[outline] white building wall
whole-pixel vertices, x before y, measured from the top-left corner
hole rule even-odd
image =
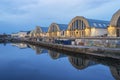
[[[18,37],[23,38],[26,36],[27,36],[27,32],[18,32]]]
[[[91,28],[91,35],[92,37],[97,36],[101,36],[107,34],[107,29],[94,28]]]
[[[18,37],[18,34],[16,33],[11,34],[12,37]]]
[[[23,38],[30,35],[27,35],[27,32],[17,32],[19,33],[14,33],[10,35],[13,37]]]

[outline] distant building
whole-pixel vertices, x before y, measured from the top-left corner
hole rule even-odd
[[[48,27],[44,27],[36,26],[36,28],[30,32],[30,37],[40,38],[41,37],[46,37],[47,35]]]
[[[48,37],[55,37],[53,38],[58,37],[66,37],[66,32],[68,25],[66,24],[61,24],[53,23],[49,26],[48,33]]]
[[[90,19],[80,16],[76,16],[76,17],[72,19],[68,26],[67,32],[67,36],[70,37],[78,38],[83,37],[91,37],[102,36],[106,34],[107,34],[107,27],[109,23],[109,21],[98,20]]]
[[[40,26],[36,26],[36,28],[30,32],[30,37],[41,37],[42,30],[41,30]]]
[[[18,37],[18,33],[13,33],[12,32],[11,37]]]
[[[11,36],[12,37],[25,38],[27,35],[27,31],[21,31],[17,33],[12,33]]]
[[[120,8],[112,17],[110,24],[108,28],[108,37],[120,37]]]

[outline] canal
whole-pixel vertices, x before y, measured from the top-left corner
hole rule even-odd
[[[84,54],[79,54],[69,53],[51,50],[45,49],[39,46],[32,45],[28,44],[18,43],[12,43],[6,44],[1,43],[0,46],[0,80],[120,80],[120,60],[116,59],[103,58],[99,57],[83,55]]]

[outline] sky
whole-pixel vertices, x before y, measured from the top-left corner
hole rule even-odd
[[[0,0],[0,33],[12,33],[20,31],[27,31],[32,30],[37,26],[45,27],[49,27],[50,24],[54,22],[62,24],[69,24],[69,23],[73,17],[74,18],[76,16],[83,16],[87,18],[93,19],[104,20],[110,21],[112,16],[116,11],[120,9],[120,0]]]

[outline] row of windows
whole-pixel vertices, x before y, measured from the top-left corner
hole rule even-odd
[[[85,29],[85,25],[83,21],[81,20],[76,20],[76,21],[72,23],[71,28],[70,30],[74,30],[77,29],[81,30]]]
[[[84,30],[86,26],[84,22],[81,20],[77,20],[73,22],[70,26],[71,26],[70,28],[71,32],[73,30],[79,29],[77,30]],[[102,27],[106,27],[107,25],[106,24],[102,24],[98,23],[100,24],[96,23],[93,23],[93,27],[99,27],[97,26]],[[54,32],[57,31],[57,27],[54,25],[52,26],[50,31]]]
[[[83,31],[79,32],[74,33],[76,32],[71,32],[71,36],[75,35],[76,34],[80,34],[81,36],[85,35],[85,32]]]
[[[85,29],[86,25],[85,24],[82,20],[78,20],[74,21],[71,25],[71,29],[69,30],[73,30],[78,29],[80,30],[83,29],[81,30]],[[104,23],[103,24],[97,23],[93,23],[93,26],[96,27],[106,27],[108,25]]]
[[[104,24],[101,24],[93,23],[93,26],[96,27],[97,27],[97,25],[100,27],[106,27],[108,25]]]

